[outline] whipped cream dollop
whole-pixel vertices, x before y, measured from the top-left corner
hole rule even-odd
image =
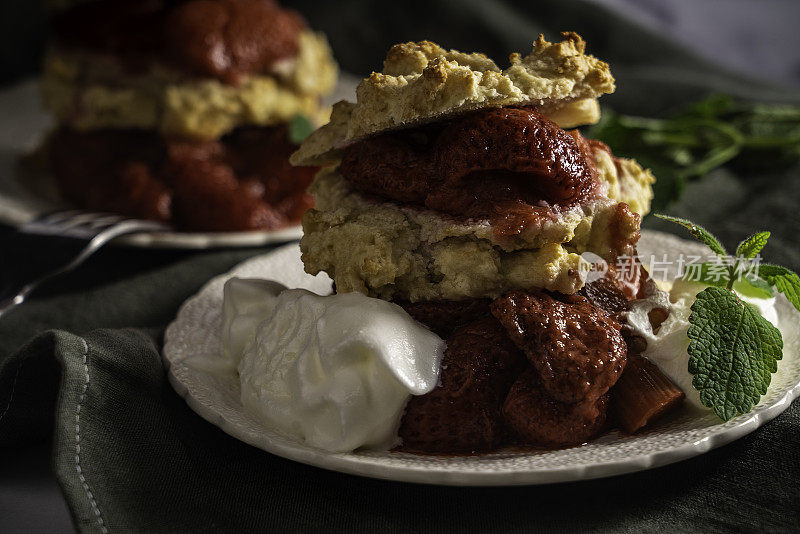
[[[697,294],[708,286],[699,283],[682,279],[676,279],[668,293],[658,291],[648,298],[633,302],[627,318],[628,324],[647,341],[647,347],[643,355],[651,361],[685,393],[687,404],[702,410],[711,410],[702,405],[698,390],[691,385],[693,377],[688,370],[689,353],[688,355],[689,338],[687,334],[690,324],[688,319]],[[775,297],[765,298],[744,295],[737,293],[740,299],[755,306],[764,317],[777,328],[779,320]],[[668,309],[670,313],[654,334],[648,315],[651,310],[658,307]]]
[[[241,383],[241,398],[245,409],[279,432],[315,447],[335,452],[351,451],[360,448],[386,448],[395,444],[401,416],[410,396],[426,394],[437,385],[445,344],[443,340],[412,318],[398,305],[356,293],[321,296],[302,289],[288,289],[276,282],[233,278],[226,283],[224,294],[222,336],[222,366],[237,367]]]

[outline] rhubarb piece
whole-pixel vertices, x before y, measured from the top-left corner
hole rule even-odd
[[[642,356],[630,354],[624,371],[613,390],[614,398],[614,408],[619,425],[626,431],[632,433],[636,432],[675,408],[686,398],[684,392],[659,370],[657,366]]]

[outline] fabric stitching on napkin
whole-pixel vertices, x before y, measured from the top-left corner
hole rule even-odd
[[[82,391],[76,406],[75,419],[75,427],[76,431],[75,436],[75,460],[76,470],[84,490],[90,502],[92,509],[95,514],[102,533],[107,534],[108,530],[105,525],[103,518],[92,491],[83,473],[80,463],[80,419],[81,409],[86,397],[86,395],[90,382],[90,378],[88,366],[88,354],[89,350],[88,345],[85,339],[81,338],[84,347],[83,358],[83,363],[85,376],[85,380]]]
[[[0,413],[0,421],[1,423],[8,412],[11,406],[19,377],[21,368],[25,360],[21,359],[15,374],[7,404],[1,415]]]

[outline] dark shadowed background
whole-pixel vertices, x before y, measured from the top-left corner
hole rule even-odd
[[[592,52],[612,63],[624,59],[624,52],[610,58],[605,52],[615,42],[637,42],[628,51],[634,58],[649,51],[625,31],[611,35],[604,31],[605,16],[584,18],[585,4],[596,4],[644,29],[650,30],[670,41],[722,66],[782,85],[800,87],[800,33],[797,28],[800,17],[800,2],[793,0],[591,0],[584,1],[420,0],[393,2],[357,0],[323,2],[308,0],[290,0],[281,2],[300,11],[314,27],[327,33],[343,69],[358,74],[368,73],[380,63],[389,45],[405,40],[431,39],[443,45],[468,51],[479,50],[499,59],[513,51],[524,50],[538,31],[555,28],[577,30],[590,44]],[[36,73],[47,34],[47,15],[42,0],[4,0],[0,9],[0,85]],[[679,53],[673,60],[683,61]]]

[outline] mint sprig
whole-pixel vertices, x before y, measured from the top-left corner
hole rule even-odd
[[[742,262],[755,258],[764,247],[770,236],[770,232],[759,232],[748,237],[737,246],[737,257],[723,268],[723,276],[719,276],[718,264],[713,277],[710,263],[700,265],[699,281],[711,286],[698,293],[689,317],[689,355],[688,370],[693,376],[692,384],[700,393],[701,402],[724,420],[749,412],[766,392],[771,380],[771,374],[777,371],[777,363],[782,357],[783,342],[780,331],[761,315],[757,308],[741,300],[737,292],[759,296],[770,296],[773,287],[783,294],[800,312],[800,276],[785,267],[769,264],[759,266],[758,275],[752,275],[737,281],[736,275]],[[726,256],[725,248],[710,232],[686,219],[657,215],[663,219],[674,222],[690,230],[694,237],[707,245],[719,256]]]
[[[617,156],[636,158],[643,167],[649,167],[658,178],[653,206],[654,211],[662,210],[680,197],[689,182],[701,179],[711,171],[723,165],[734,166],[763,173],[765,169],[785,168],[796,165],[800,157],[800,106],[748,103],[723,95],[712,95],[665,117],[640,117],[618,114],[608,109],[603,109],[600,122],[590,130],[589,137],[604,141]]]
[[[691,309],[688,334],[690,340],[688,369],[693,376],[692,384],[700,393],[701,402],[712,409],[722,419],[726,421],[738,415],[749,412],[766,392],[771,380],[771,374],[777,371],[777,361],[782,358],[783,343],[780,331],[760,315],[755,307],[743,301],[732,291],[716,287],[708,287],[699,293]]]

